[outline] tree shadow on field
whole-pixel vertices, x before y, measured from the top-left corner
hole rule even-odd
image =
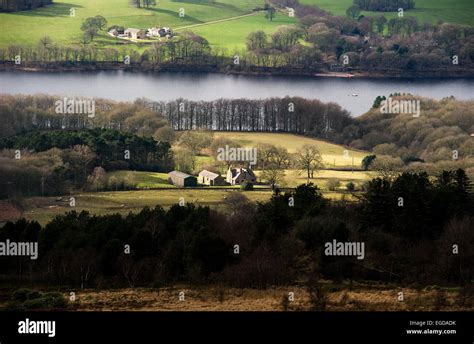
[[[146,10],[157,14],[160,13],[178,17],[179,13],[176,11],[169,10],[165,9],[155,8],[147,8]],[[205,23],[205,22],[190,16],[186,14],[184,18],[181,18],[187,22],[186,24],[187,26],[189,21],[189,25],[196,24]]]
[[[12,15],[32,17],[69,17],[71,12],[72,8],[78,9],[84,7],[76,4],[64,3],[53,3],[53,4],[31,10],[22,11],[16,12],[11,12]]]
[[[223,10],[236,11],[234,12],[241,13],[245,11],[241,9],[234,5],[225,3],[218,2],[214,0],[171,0],[171,2],[176,3],[178,3],[200,5],[211,7],[216,10],[222,9]]]

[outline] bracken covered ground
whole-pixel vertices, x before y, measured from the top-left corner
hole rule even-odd
[[[326,294],[327,298],[326,307],[317,306],[313,309],[307,289],[302,287],[286,287],[270,288],[265,290],[249,289],[240,289],[217,287],[190,288],[183,286],[177,286],[170,288],[148,289],[127,289],[95,291],[91,290],[76,292],[76,304],[77,310],[84,311],[280,311],[284,310],[295,311],[323,310],[332,311],[426,311],[441,310],[445,311],[466,310],[474,310],[474,302],[473,297],[461,298],[457,290],[449,290],[441,291],[436,288],[427,288],[420,290],[404,288],[377,286],[355,286],[352,290],[333,287]],[[289,301],[286,308],[283,299],[287,299],[290,292],[294,292],[294,301]],[[399,301],[399,292],[403,292],[404,301]],[[180,292],[184,292],[184,301],[180,301]]]

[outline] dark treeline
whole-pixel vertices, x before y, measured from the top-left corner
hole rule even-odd
[[[401,8],[405,10],[415,8],[415,0],[354,0],[354,5],[358,6],[360,9],[370,11],[396,11]]]
[[[142,8],[140,7],[147,8],[156,6],[156,1],[154,0],[129,0],[130,4],[138,8]]]
[[[88,101],[95,101],[95,115],[91,118],[88,114],[64,113],[57,113],[55,102],[65,100],[60,96],[38,95],[0,95],[0,114],[3,121],[0,131],[0,138],[12,136],[38,130],[77,130],[99,128],[104,128],[122,131],[147,137],[153,136],[154,132],[167,124],[166,120],[148,108],[138,103],[115,102],[110,100],[83,98],[84,97],[68,98],[69,100]]]
[[[207,40],[191,32],[181,32],[178,39],[167,42],[159,43],[154,43],[151,48],[147,49],[141,54],[132,48],[107,48],[103,49],[94,45],[86,44],[69,45],[65,46],[54,43],[48,36],[39,41],[37,46],[12,45],[7,48],[0,48],[0,61],[14,61],[15,57],[20,55],[23,62],[66,62],[70,64],[78,63],[97,62],[119,62],[124,64],[125,57],[128,57],[132,64],[143,63],[149,62],[159,64],[170,62],[189,64],[199,63],[216,64],[221,64],[224,60],[229,62],[231,58],[218,49],[211,54],[211,49]],[[146,47],[151,46],[147,44]]]
[[[157,142],[151,137],[147,138],[128,133],[107,129],[99,129],[95,129],[76,131],[53,131],[33,132],[23,135],[0,139],[0,149],[23,149],[35,152],[42,152],[55,148],[62,149],[71,148],[78,145],[83,145],[87,146],[97,155],[97,159],[96,163],[113,170],[113,162],[118,161],[127,163],[131,169],[146,170],[165,170],[169,169],[167,162],[169,158],[170,144],[165,142]],[[124,157],[127,151],[129,152],[129,158]]]
[[[474,202],[469,190],[469,182],[463,171],[454,172],[446,172],[433,181],[424,174],[404,174],[394,180],[378,179],[372,181],[360,203],[328,202],[312,184],[299,186],[293,193],[282,194],[277,191],[269,201],[255,205],[237,197],[241,202],[233,202],[233,211],[230,215],[191,205],[171,207],[167,212],[158,207],[123,217],[119,215],[92,216],[85,212],[79,213],[73,212],[58,216],[43,228],[38,223],[21,220],[7,223],[0,231],[0,241],[39,241],[39,258],[35,262],[27,258],[5,257],[0,260],[0,273],[9,281],[19,280],[55,286],[70,286],[79,288],[135,286],[162,286],[178,282],[203,283],[215,282],[240,287],[264,288],[271,285],[293,284],[317,276],[337,281],[348,280],[375,280],[408,284],[466,285],[472,283],[474,276],[474,219],[472,213]],[[325,242],[365,242],[365,257],[359,260],[355,257],[329,256],[325,254]],[[294,206],[289,206],[289,197],[294,197]],[[458,253],[453,253],[453,245],[458,245]],[[235,245],[239,245],[239,254],[235,254]],[[400,207],[400,198],[405,201]]]
[[[227,131],[259,131],[288,132],[328,139],[335,139],[346,127],[354,122],[349,113],[336,104],[296,97],[274,98],[260,100],[242,99],[221,99],[213,101],[193,101],[182,99],[166,102],[156,102],[145,99],[138,99],[133,103],[120,103],[103,100],[96,100],[96,114],[94,118],[89,118],[85,115],[69,114],[59,114],[55,112],[54,102],[62,97],[36,95],[38,96],[16,96],[2,95],[0,99],[0,113],[5,122],[0,129],[0,138],[38,130],[56,130],[60,129],[73,130],[96,128],[108,128],[132,133],[147,137],[153,136],[158,129],[168,125],[177,130],[205,129]]]
[[[124,170],[170,171],[173,167],[171,145],[166,142],[158,142],[153,139],[109,129],[97,129],[77,131],[58,130],[30,132],[26,134],[0,139],[0,149],[4,149],[0,155],[0,198],[12,198],[26,196],[45,195],[62,195],[104,183],[105,171]],[[109,187],[115,189],[129,187],[118,182]]]
[[[240,99],[221,99],[214,101],[192,101],[181,99],[169,102],[151,102],[143,99],[136,102],[141,105],[149,107],[166,119],[171,127],[176,130],[186,130],[201,129],[225,131],[252,131],[287,132],[323,138],[333,137],[342,131],[345,126],[351,124],[353,120],[348,112],[335,103],[323,103],[318,100],[313,100],[296,97],[287,97],[283,98],[271,98],[262,100]]]
[[[456,171],[443,171],[437,178],[436,182],[431,181],[428,174],[424,172],[416,173],[403,173],[394,180],[382,179],[378,178],[371,181],[368,186],[369,191],[363,195],[363,212],[366,217],[366,226],[380,226],[384,231],[409,238],[420,239],[431,239],[439,236],[442,232],[445,219],[453,215],[468,214],[474,210],[469,194],[472,190],[471,183],[464,170],[460,169]],[[392,206],[397,203],[396,207]]]

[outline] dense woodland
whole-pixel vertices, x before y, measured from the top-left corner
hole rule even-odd
[[[474,116],[473,111],[474,101],[458,101],[453,97],[446,98],[439,101],[407,95],[393,96],[393,100],[420,100],[420,117],[415,117],[411,114],[383,114],[380,110],[380,105],[376,106],[364,115],[356,119],[353,124],[345,128],[343,132],[343,143],[359,149],[369,150],[378,155],[390,156],[397,159],[391,160],[393,169],[407,164],[412,169],[434,172],[443,169],[464,168],[468,170],[470,175],[474,175],[474,140],[471,136],[474,132]]]
[[[280,37],[294,37],[294,28],[282,28],[266,40],[266,44],[260,44],[258,49],[250,49],[253,53],[253,59],[258,59],[262,65],[276,58],[275,54],[280,54],[282,59],[291,59],[300,56],[300,52],[307,51],[327,68],[330,64],[337,64],[349,71],[361,70],[374,72],[381,71],[385,73],[400,71],[408,72],[442,72],[471,69],[474,61],[474,31],[473,27],[450,24],[433,25],[429,23],[419,23],[415,17],[409,16],[393,18],[388,20],[382,15],[378,17],[370,17],[360,16],[356,18],[335,16],[311,6],[302,5],[296,0],[275,0],[274,2],[284,6],[290,6],[296,9],[296,13],[300,20],[299,34],[306,42],[311,43],[311,47],[302,47],[295,38],[283,40],[286,44],[279,46]],[[459,64],[453,64],[453,55],[457,55]],[[298,65],[292,62],[287,65]]]
[[[231,215],[218,213],[205,207],[175,205],[165,212],[161,207],[143,209],[139,214],[97,216],[73,212],[58,216],[43,228],[38,223],[20,220],[15,223],[7,223],[0,231],[0,240],[39,241],[39,258],[36,262],[26,258],[5,258],[0,261],[0,272],[12,281],[17,280],[73,288],[140,286],[162,286],[178,282],[201,283],[219,283],[231,286],[264,288],[271,285],[288,285],[316,278],[343,280],[373,280],[383,282],[397,282],[406,285],[465,285],[471,283],[474,276],[474,239],[473,198],[469,193],[470,183],[463,170],[443,173],[436,181],[423,174],[406,173],[395,179],[377,179],[372,181],[360,203],[328,202],[313,185],[302,185],[292,193],[282,194],[277,191],[269,202],[253,205],[239,194],[231,200],[234,210]],[[324,254],[324,243],[334,239],[341,241],[365,241],[365,259],[359,260],[354,257],[331,257]],[[458,245],[459,254],[453,254],[453,244]],[[289,206],[289,196],[294,197],[294,206]],[[399,206],[399,197],[404,198],[404,206]],[[130,246],[130,254],[125,253],[126,244]],[[235,254],[235,245],[239,245],[239,254]]]
[[[55,131],[33,132],[0,140],[0,149],[22,149],[35,152],[43,152],[54,148],[65,149],[80,145],[88,146],[97,156],[97,163],[106,166],[112,166],[112,161],[124,160],[125,151],[130,152],[130,160],[129,164],[131,169],[143,169],[154,170],[165,169],[165,162],[170,147],[169,143],[163,142],[157,142],[151,138],[147,138],[127,133],[109,129],[91,129],[93,130],[71,131]],[[159,166],[161,162],[164,166]]]
[[[287,97],[283,98],[270,98],[262,100],[240,99],[221,99],[214,101],[192,101],[181,99],[171,102],[154,102],[142,101],[143,105],[151,108],[155,112],[163,116],[174,130],[189,130],[198,129],[228,131],[250,131],[287,132],[323,138],[327,138],[336,133],[352,122],[349,113],[338,105],[333,103],[323,103],[317,100],[312,100],[295,97]]]
[[[377,154],[404,157],[416,157],[428,162],[436,162],[444,160],[452,160],[452,150],[459,150],[459,160],[472,158],[474,151],[471,134],[474,134],[474,117],[471,110],[474,106],[473,101],[460,101],[451,96],[440,101],[408,95],[382,95],[396,100],[420,100],[420,117],[415,117],[410,114],[385,114],[380,111],[380,102],[375,102],[374,107],[361,117],[354,118],[338,105],[296,97],[272,98],[259,100],[241,99],[221,99],[213,101],[191,101],[184,99],[166,102],[156,102],[145,99],[138,99],[132,103],[123,103],[96,99],[96,114],[93,119],[83,115],[56,114],[54,104],[58,97],[38,95],[34,96],[22,96],[0,95],[0,111],[3,121],[0,131],[0,138],[6,138],[32,131],[43,130],[75,130],[97,128],[107,128],[158,139],[157,133],[164,128],[171,128],[178,131],[199,129],[214,130],[284,132],[306,135],[352,146],[359,149],[372,150]]]
[[[134,103],[119,103],[100,99],[96,101],[96,114],[94,118],[89,118],[85,115],[59,114],[55,112],[55,101],[61,98],[50,96],[16,96],[0,95],[0,111],[5,122],[0,131],[0,137],[6,137],[33,130],[65,129],[74,130],[96,127],[107,128],[130,132],[144,136],[152,136],[156,131],[164,126],[169,126],[176,130],[188,130],[199,129],[233,131],[263,131],[286,132],[309,135],[322,138],[328,138],[341,131],[353,121],[348,112],[335,103],[326,104],[316,100],[310,100],[297,97],[273,98],[260,100],[242,99],[221,99],[213,101],[191,101],[184,99],[166,102],[156,102],[138,98]]]
[[[180,70],[191,65],[195,69],[241,72],[255,70],[269,72],[307,74],[329,71],[365,72],[399,75],[403,73],[414,75],[423,74],[432,76],[465,75],[474,69],[474,27],[445,23],[441,24],[419,23],[414,16],[399,17],[388,20],[382,15],[378,17],[353,16],[334,16],[313,6],[302,5],[296,0],[274,0],[273,3],[284,11],[285,6],[295,8],[299,23],[295,26],[283,26],[271,35],[258,30],[247,37],[247,50],[229,52],[218,47],[211,47],[206,39],[191,32],[181,32],[174,40],[155,43],[141,53],[132,48],[100,48],[89,42],[79,42],[65,46],[55,43],[48,36],[41,39],[36,46],[14,45],[0,49],[0,61],[13,65],[15,56],[21,55],[23,65],[43,63],[59,63],[63,66],[73,68],[83,66],[90,68],[140,68],[144,70],[161,70],[179,66]],[[130,65],[124,64],[125,56],[130,58]]]
[[[67,114],[57,113],[55,102],[63,99],[63,97],[42,95],[0,95],[0,112],[2,116],[3,123],[0,127],[0,139],[31,131],[42,130],[75,130],[99,128],[113,129],[143,136],[152,136],[157,129],[167,125],[167,121],[149,108],[137,102],[133,103],[115,102],[109,100],[95,99],[95,116],[91,118],[83,114]],[[77,99],[84,100],[82,97]]]
[[[151,138],[146,138],[131,134],[109,129],[93,129],[78,131],[51,131],[33,132],[0,140],[0,147],[4,149],[0,155],[0,173],[1,187],[0,198],[12,198],[39,195],[43,196],[52,195],[64,195],[78,189],[93,188],[100,184],[102,188],[108,188],[114,190],[128,188],[124,181],[110,181],[109,185],[104,186],[105,171],[125,170],[170,171],[173,167],[173,163],[170,143],[164,142],[158,142]]]

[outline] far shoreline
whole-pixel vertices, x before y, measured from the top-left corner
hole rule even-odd
[[[321,78],[350,79],[474,79],[474,70],[460,70],[456,72],[451,71],[447,72],[442,70],[421,72],[389,71],[377,71],[351,70],[344,72],[334,72],[323,70],[317,70],[307,71],[302,69],[290,68],[275,68],[253,67],[245,69],[234,69],[230,66],[203,65],[171,64],[162,65],[138,64],[125,65],[122,63],[100,63],[96,62],[84,63],[28,63],[19,66],[9,61],[0,62],[0,72],[56,73],[70,72],[85,73],[94,73],[112,71],[121,71],[135,73],[150,73],[154,74],[173,73],[213,74],[260,76],[306,77],[314,79]]]

